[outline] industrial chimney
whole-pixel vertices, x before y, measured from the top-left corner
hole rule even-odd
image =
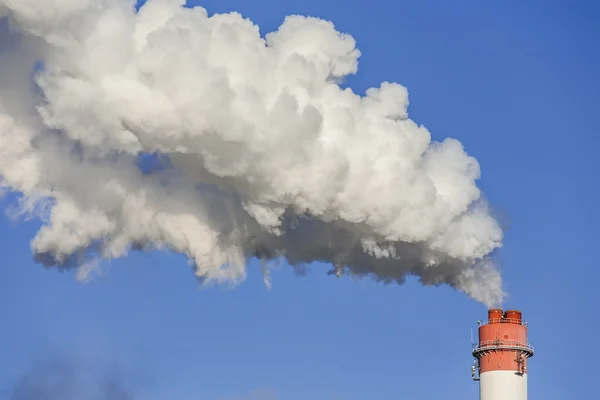
[[[473,344],[473,349],[472,353],[475,358],[472,370],[473,380],[480,382],[480,400],[527,400],[527,359],[534,355],[533,345],[528,344],[527,323],[522,321],[522,312],[515,310],[489,309],[487,322],[478,321],[478,342]]]

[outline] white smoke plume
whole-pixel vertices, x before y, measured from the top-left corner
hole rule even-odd
[[[500,303],[504,297],[500,275],[490,256],[501,245],[503,232],[489,212],[475,181],[480,177],[479,163],[455,139],[433,142],[427,129],[408,118],[408,92],[401,84],[385,82],[361,96],[339,86],[345,77],[357,72],[359,54],[353,37],[337,32],[331,22],[299,16],[288,16],[278,30],[261,37],[258,26],[236,13],[209,15],[203,7],[185,8],[185,0],[150,0],[137,11],[133,0],[0,0],[0,187],[22,194],[20,210],[42,218],[44,224],[31,244],[37,260],[47,265],[70,268],[89,263],[91,257],[111,259],[125,256],[130,249],[169,249],[189,256],[202,282],[241,282],[245,278],[247,261],[254,256],[268,264],[282,259],[297,269],[316,261],[331,263],[332,273],[368,276],[386,282],[402,283],[407,276],[418,276],[424,285],[447,284],[490,306]],[[140,168],[140,160],[153,160],[159,168]]]

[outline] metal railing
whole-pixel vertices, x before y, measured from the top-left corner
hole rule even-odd
[[[523,341],[505,340],[498,339],[496,340],[492,340],[479,342],[472,345],[473,350],[473,354],[480,353],[487,351],[496,350],[514,350],[521,351],[527,353],[530,357],[534,352],[534,348],[532,344]]]
[[[520,319],[503,318],[499,318],[497,319],[492,319],[485,321],[478,321],[478,325],[481,326],[491,324],[514,324],[527,326],[527,322],[524,321]]]

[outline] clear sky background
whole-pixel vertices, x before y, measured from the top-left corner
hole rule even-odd
[[[353,34],[362,53],[358,73],[348,83],[358,93],[385,80],[401,83],[409,89],[411,118],[427,127],[436,139],[455,136],[481,164],[483,175],[480,185],[508,228],[501,256],[508,307],[522,308],[536,352],[529,366],[529,399],[596,398],[599,349],[595,344],[600,329],[599,304],[600,265],[598,255],[600,212],[598,113],[600,102],[600,29],[598,22],[600,7],[596,1],[451,1],[231,0],[193,1],[189,5],[202,5],[212,12],[239,11],[259,25],[263,34],[275,29],[289,13],[310,15],[332,20],[339,30]],[[39,360],[52,355],[81,367],[110,368],[141,399],[279,399],[283,400],[434,399],[478,399],[478,384],[471,381],[470,329],[487,316],[485,307],[446,287],[424,288],[412,280],[402,287],[326,276],[327,266],[314,265],[307,277],[298,277],[285,266],[273,273],[273,288],[267,291],[257,266],[252,263],[248,280],[237,288],[199,289],[183,257],[166,254],[135,254],[113,263],[108,275],[84,285],[76,282],[73,275],[46,270],[32,262],[29,242],[40,224],[36,221],[13,223],[3,213],[0,217],[0,390],[6,391]],[[10,195],[2,200],[3,208],[12,204]]]

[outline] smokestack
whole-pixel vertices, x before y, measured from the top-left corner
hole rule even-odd
[[[522,320],[522,312],[515,310],[489,309],[488,314],[488,322],[478,321],[478,343],[474,343],[472,353],[475,358],[472,370],[473,380],[480,382],[480,400],[527,400],[527,359],[533,356],[534,352],[533,346],[528,342],[528,324]]]

